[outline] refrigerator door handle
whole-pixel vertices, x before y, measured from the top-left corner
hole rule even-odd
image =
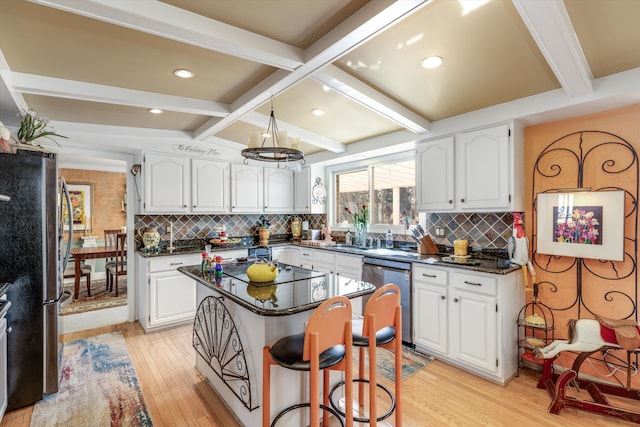
[[[62,184],[62,192],[67,206],[67,210],[69,221],[68,234],[69,238],[66,247],[66,251],[64,257],[62,261],[62,271],[65,272],[70,256],[73,221],[72,216],[72,212],[71,198],[67,186],[65,179],[63,177],[61,178]],[[62,225],[62,235],[64,235],[64,228],[63,217],[62,212],[60,221]],[[61,212],[63,211],[62,206],[61,207]],[[58,300],[60,299],[58,296]]]
[[[10,201],[10,197],[9,196],[0,194],[0,201],[4,202],[8,202]]]

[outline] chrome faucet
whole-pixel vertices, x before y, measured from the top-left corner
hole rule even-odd
[[[367,245],[371,248],[375,247],[373,245],[373,236],[368,236],[367,241],[368,239],[369,244]]]

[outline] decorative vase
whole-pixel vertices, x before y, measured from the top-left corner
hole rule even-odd
[[[294,217],[291,221],[291,230],[293,239],[296,240],[300,239],[300,238],[302,234],[302,223],[300,218],[298,217]]]
[[[367,222],[356,222],[354,225],[354,245],[361,247],[366,247],[367,237]]]
[[[267,228],[259,228],[259,238],[260,244],[264,246],[268,246],[268,242],[270,235],[270,230]]]
[[[157,230],[157,227],[147,227],[143,229],[142,237],[142,241],[146,249],[154,249],[158,247],[160,243],[160,234]]]

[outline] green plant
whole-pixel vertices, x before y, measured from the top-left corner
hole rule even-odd
[[[267,218],[263,215],[261,215],[257,224],[262,228],[269,228],[271,225],[270,221],[266,219]]]
[[[64,138],[68,137],[56,133],[52,130],[48,129],[49,123],[48,119],[39,117],[33,109],[29,109],[28,111],[24,111],[20,114],[21,118],[21,122],[20,127],[17,133],[17,142],[32,145],[37,145],[33,142],[39,138],[46,138],[52,140],[59,146],[59,144],[51,137],[54,136]]]
[[[363,223],[367,223],[368,208],[366,204],[363,204],[360,210],[360,211],[353,212],[347,207],[344,208],[346,212],[350,214],[353,218],[353,220],[354,224]]]

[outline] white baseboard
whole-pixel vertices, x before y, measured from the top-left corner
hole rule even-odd
[[[115,307],[74,314],[57,317],[59,320],[58,325],[60,334],[64,334],[111,325],[129,321],[129,311],[128,306],[123,306]]]

